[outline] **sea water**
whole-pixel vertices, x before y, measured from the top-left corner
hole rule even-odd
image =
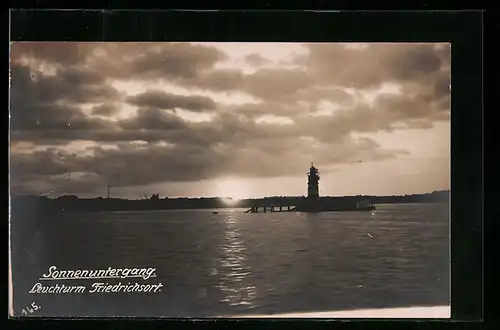
[[[201,210],[70,213],[62,212],[51,217],[30,220],[39,222],[36,227],[25,226],[13,236],[13,273],[15,313],[33,301],[41,307],[36,316],[123,316],[210,317],[214,316],[280,314],[396,307],[450,305],[449,204],[402,204],[378,205],[375,212],[331,212],[312,214],[291,212],[246,214],[240,209]],[[155,277],[146,281],[138,278],[88,280],[58,280],[57,285],[91,285],[95,282],[103,282],[102,286],[133,286],[137,282],[142,285],[162,285],[154,292],[112,292],[93,294],[88,291],[77,294],[34,294],[29,292],[51,266],[63,269],[155,268]],[[43,281],[42,286],[56,285],[55,281]]]

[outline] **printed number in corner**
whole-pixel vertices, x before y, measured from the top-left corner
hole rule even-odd
[[[42,307],[40,307],[34,302],[32,302],[32,304],[22,309],[21,313],[24,315],[28,315],[32,314],[36,311],[40,309]]]

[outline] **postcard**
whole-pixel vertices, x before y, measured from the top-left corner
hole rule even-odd
[[[117,317],[121,316],[195,318],[271,317],[326,318],[375,317],[450,318],[450,143],[451,47],[449,43],[301,43],[213,42],[11,42],[10,51],[10,315],[14,317]]]

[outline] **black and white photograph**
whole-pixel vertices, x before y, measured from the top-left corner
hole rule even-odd
[[[9,135],[10,235],[9,257],[10,313],[12,317],[119,317],[222,318],[450,318],[451,298],[450,195],[451,43],[442,42],[346,43],[336,42],[47,42],[15,41],[10,43],[10,131]]]

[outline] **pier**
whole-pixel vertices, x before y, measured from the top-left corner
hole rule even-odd
[[[267,205],[263,206],[254,206],[244,212],[247,213],[258,213],[277,212],[295,212],[296,210],[296,206],[294,205]]]

